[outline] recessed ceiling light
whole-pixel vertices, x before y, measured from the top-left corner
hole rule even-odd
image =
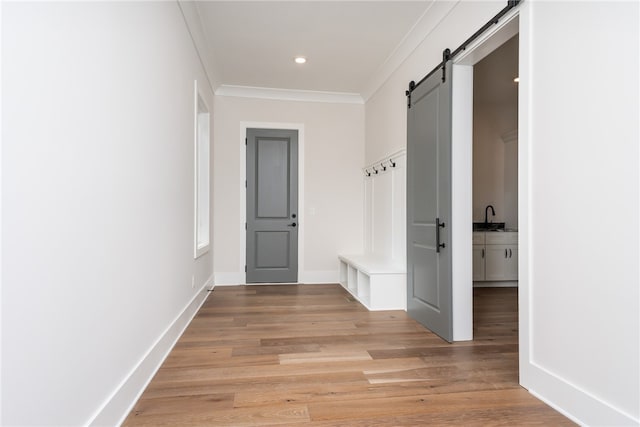
[[[298,64],[303,64],[307,61],[305,57],[299,56],[297,57],[295,57],[294,61]]]
[[[517,83],[519,82],[519,77],[516,77],[512,80]]]

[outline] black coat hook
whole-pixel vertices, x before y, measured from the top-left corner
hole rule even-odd
[[[395,168],[396,167],[396,163],[392,161],[394,160],[392,159],[389,160],[389,161],[391,165],[391,167]]]

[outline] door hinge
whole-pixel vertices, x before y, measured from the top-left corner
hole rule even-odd
[[[245,188],[247,188],[247,180],[245,180]]]
[[[245,222],[245,230],[249,229],[247,227],[247,222]]]
[[[245,145],[249,144],[248,143],[248,139],[246,137],[245,139]]]
[[[246,274],[247,270],[247,266],[246,267],[246,264],[244,269]]]

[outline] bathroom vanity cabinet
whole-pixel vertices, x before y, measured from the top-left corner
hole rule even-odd
[[[483,282],[490,281],[518,281],[518,232],[508,232],[490,231],[488,232],[473,232],[473,281]]]

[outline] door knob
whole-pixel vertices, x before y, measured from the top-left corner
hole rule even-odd
[[[289,227],[296,227],[297,225],[294,221],[292,224],[288,224]]]

